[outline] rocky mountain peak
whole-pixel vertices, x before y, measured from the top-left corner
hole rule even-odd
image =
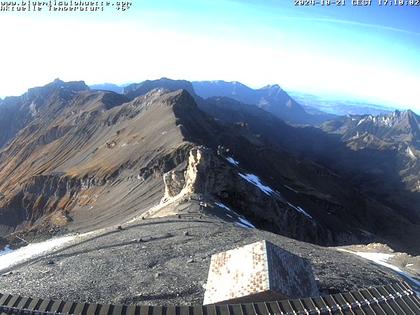
[[[139,96],[144,95],[153,90],[159,88],[171,91],[181,90],[182,89],[188,91],[191,95],[196,96],[192,85],[189,81],[183,80],[173,80],[166,78],[162,78],[157,80],[147,80],[140,83],[131,84],[124,88],[124,94],[128,97],[132,99]]]
[[[417,126],[417,128],[420,123],[420,117],[417,115],[411,110],[405,110],[400,114],[401,118],[407,121],[412,127]]]
[[[167,93],[165,96],[169,103],[178,108],[189,109],[197,109],[197,106],[195,101],[191,94],[186,90],[185,89],[181,89],[179,90]]]
[[[136,103],[140,103],[143,107],[146,103],[146,107],[150,107],[147,105],[155,105],[164,104],[177,110],[188,109],[192,109],[196,110],[197,106],[195,100],[187,90],[183,89],[176,90],[172,91],[164,88],[156,88],[143,95],[138,97],[133,101]]]
[[[28,98],[32,98],[40,96],[45,96],[45,94],[50,93],[55,90],[59,90],[60,89],[75,92],[84,91],[89,90],[89,87],[86,85],[84,81],[75,81],[65,82],[59,79],[55,79],[54,81],[45,85],[41,87],[37,87],[29,89],[26,95],[27,95]]]
[[[419,129],[419,118],[413,111],[409,110],[401,111],[397,110],[392,113],[388,114],[374,115],[351,115],[347,116],[344,120],[348,128],[352,128],[359,132],[363,130],[375,133],[380,132],[399,132],[403,131],[408,133],[412,133],[416,134]]]
[[[283,89],[277,84],[270,84],[268,85],[267,85],[261,88],[261,90],[265,90],[278,91]]]
[[[69,96],[75,93],[90,90],[84,81],[76,81],[66,82],[56,79],[54,81],[40,87],[31,88],[21,97],[23,101],[29,105],[35,106],[38,103],[44,103],[48,98],[50,96],[55,93],[59,93],[57,95],[65,96]]]
[[[51,104],[56,108],[55,112],[59,113],[59,107],[68,101],[77,93],[85,91],[89,91],[89,87],[82,81],[65,82],[59,79],[55,79],[54,81],[40,87],[35,87],[30,89],[24,94],[20,96],[8,97],[4,99],[0,108],[0,148],[2,147],[18,133],[22,129],[28,125],[35,118],[42,108]]]
[[[193,86],[198,95],[204,98],[219,97],[228,97],[245,104],[253,105],[266,111],[289,123],[296,124],[318,124],[326,120],[328,115],[326,116],[322,114],[318,115],[312,115],[306,112],[301,105],[294,100],[277,84],[269,85],[259,89],[253,89],[239,82],[211,81],[195,81]]]

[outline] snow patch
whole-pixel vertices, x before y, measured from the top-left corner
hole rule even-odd
[[[232,157],[227,157],[226,160],[231,164],[235,166],[238,166],[239,165],[239,161],[236,160]]]
[[[386,264],[386,260],[387,261],[394,256],[393,254],[389,254],[372,252],[355,252],[355,254],[366,259],[370,260],[382,265],[382,264]],[[391,267],[394,267],[399,270],[399,269],[394,266]],[[390,267],[389,267],[389,268],[393,269]]]
[[[410,147],[408,146],[406,150],[406,152],[412,159],[416,159],[417,158],[416,156]]]
[[[368,119],[364,118],[360,120],[357,124],[358,127],[360,125]]]
[[[246,174],[238,173],[239,175],[240,176],[247,181],[257,187],[263,192],[267,195],[278,195],[278,193],[276,192],[270,187],[262,183],[259,177],[253,174],[249,173]]]
[[[255,227],[251,222],[247,220],[242,216],[237,213],[222,203],[218,202],[215,202],[216,205],[235,215],[238,219],[238,220],[235,224],[242,227],[247,228],[255,228]],[[226,215],[231,218],[233,219],[233,217],[229,214],[227,213]]]
[[[420,281],[419,281],[413,277],[396,266],[395,266],[391,264],[387,261],[395,255],[390,254],[378,253],[377,253],[355,252],[355,254],[359,256],[372,261],[378,264],[386,267],[393,270],[399,274],[413,285],[414,283],[414,291],[415,289],[417,295],[420,296]]]
[[[71,236],[67,236],[56,238],[51,239],[43,242],[37,243],[32,243],[24,247],[20,248],[16,250],[7,250],[9,251],[0,255],[0,271],[26,261],[30,259],[36,258],[42,256],[59,248],[70,242],[75,240],[76,236],[72,234]]]
[[[29,107],[32,117],[35,117],[37,112],[36,108],[36,104],[33,102],[32,102]]]
[[[0,251],[0,256],[6,255],[7,254],[13,251],[14,250],[10,248],[10,245],[6,245],[4,249]]]
[[[4,250],[0,252],[0,273],[4,270],[29,261],[32,259],[39,258],[53,253],[70,245],[78,244],[83,241],[102,235],[106,234],[110,231],[115,230],[116,226],[110,226],[112,227],[103,228],[80,234],[73,234],[54,238],[41,242],[35,243],[31,243],[28,245],[15,250],[11,250],[10,247],[6,246],[7,252]]]
[[[237,225],[245,228],[255,228],[255,226],[245,219],[241,217],[239,217],[239,222],[236,222]]]
[[[309,219],[314,220],[312,216],[309,213],[299,206],[296,206],[288,202],[289,207],[290,206],[297,211],[302,214],[309,218]]]
[[[416,279],[396,266],[395,266],[387,262],[394,256],[394,254],[390,254],[374,252],[355,252],[341,248],[337,249],[345,252],[351,253],[364,258],[373,262],[377,264],[388,268],[396,272],[401,276],[407,280],[413,288],[417,295],[420,296],[420,281]]]
[[[233,212],[230,208],[223,204],[224,203],[215,202],[216,205],[222,208],[223,208],[228,211]]]

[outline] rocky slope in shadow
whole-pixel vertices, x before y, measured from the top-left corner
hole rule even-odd
[[[412,208],[412,211],[406,212],[411,219],[418,222],[420,217],[420,117],[408,109],[407,111],[398,111],[388,114],[376,115],[351,115],[326,123],[321,127],[324,131],[337,136],[347,148],[360,157],[354,162],[360,164],[359,181],[360,185],[368,192],[375,193],[372,188],[380,187],[381,198],[397,209],[406,208]],[[362,173],[370,175],[371,179],[366,180]],[[376,158],[382,156],[382,160]]]
[[[401,179],[395,168],[396,158],[395,153],[389,150],[378,150],[374,149],[355,151],[347,147],[337,135],[327,133],[319,129],[311,127],[297,128],[288,125],[273,115],[255,106],[245,104],[226,97],[213,97],[205,100],[193,94],[199,108],[214,118],[220,124],[234,132],[239,132],[241,136],[257,146],[262,154],[242,154],[240,160],[243,165],[263,176],[268,183],[280,182],[280,187],[288,187],[292,189],[281,192],[300,202],[300,206],[307,207],[339,230],[348,230],[342,225],[343,217],[354,226],[358,226],[358,232],[364,235],[360,239],[371,239],[385,234],[392,235],[387,241],[398,240],[392,244],[400,250],[409,249],[418,254],[418,245],[415,240],[418,236],[418,210],[415,205],[419,202],[418,194],[408,192],[401,184]],[[160,86],[191,89],[191,84],[186,81],[165,80],[147,81],[149,88],[156,88]],[[229,136],[225,136],[229,148],[236,148],[235,155],[246,150],[246,142],[229,141]],[[272,169],[279,165],[280,160],[281,166],[274,175]],[[140,89],[137,94],[145,92]],[[267,161],[268,155],[273,157]],[[386,193],[392,190],[392,194]],[[251,156],[253,160],[247,158]]]

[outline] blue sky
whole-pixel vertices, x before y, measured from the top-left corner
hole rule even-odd
[[[420,7],[379,7],[374,0],[371,7],[354,7],[349,0],[345,7],[296,7],[288,0],[140,0],[134,2],[132,9],[125,13],[109,11],[97,14],[28,14],[24,15],[0,13],[1,44],[0,59],[11,61],[0,65],[0,96],[20,94],[29,87],[46,83],[57,77],[67,80],[84,80],[89,83],[111,82],[118,83],[134,82],[166,76],[177,79],[198,80],[237,80],[254,87],[277,83],[286,89],[336,97],[359,99],[399,107],[420,110],[420,22]]]

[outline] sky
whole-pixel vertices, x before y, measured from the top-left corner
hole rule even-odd
[[[22,13],[0,12],[0,97],[23,94],[30,87],[43,85],[57,78],[67,81],[83,80],[89,84],[108,82],[121,84],[165,77],[176,79],[239,81],[255,88],[270,84],[280,84],[284,89],[353,100],[362,100],[400,108],[420,109],[420,6],[378,6],[375,0],[370,7],[356,7],[348,0],[345,6],[295,6],[292,0],[136,0],[129,11],[119,12],[111,9],[96,13],[70,13],[30,12]]]

